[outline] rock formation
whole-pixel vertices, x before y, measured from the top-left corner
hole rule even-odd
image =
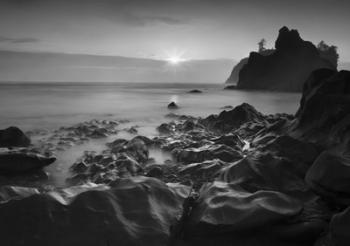
[[[25,147],[29,146],[31,141],[30,140],[19,128],[15,127],[9,127],[0,131],[0,147]]]
[[[239,64],[242,68],[238,67],[234,69],[234,73],[227,81],[234,82],[238,69],[239,71],[239,79],[237,83],[237,88],[240,89],[266,90],[289,91],[301,91],[304,82],[308,77],[312,71],[321,68],[328,68],[333,70],[337,69],[333,62],[321,56],[317,48],[310,42],[304,41],[296,30],[290,30],[286,27],[284,27],[279,30],[279,35],[275,43],[275,52],[268,55],[263,55],[256,52],[251,52],[248,61],[244,60]]]

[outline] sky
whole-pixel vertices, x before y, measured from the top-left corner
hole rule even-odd
[[[0,50],[13,50],[18,51],[72,53],[135,57],[157,59],[168,59],[175,56],[184,59],[219,59],[224,58],[238,60],[248,55],[251,50],[257,49],[257,42],[262,38],[267,39],[267,47],[272,47],[277,36],[279,28],[285,25],[294,29],[298,29],[304,39],[317,43],[322,40],[330,44],[338,46],[341,61],[350,61],[350,34],[349,30],[350,18],[350,1],[345,0],[188,0],[0,0]]]

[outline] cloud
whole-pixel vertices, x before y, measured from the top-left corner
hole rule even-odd
[[[0,42],[7,43],[19,44],[24,43],[34,43],[39,42],[39,39],[33,38],[15,38],[0,36]]]

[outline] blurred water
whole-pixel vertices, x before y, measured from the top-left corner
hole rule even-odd
[[[128,119],[129,123],[122,124],[121,129],[137,125],[138,134],[150,137],[157,135],[156,126],[167,120],[164,116],[170,112],[167,108],[167,104],[173,100],[181,107],[173,112],[180,114],[185,114],[204,117],[208,115],[222,111],[222,107],[228,105],[236,106],[244,102],[251,104],[260,111],[267,114],[274,113],[295,113],[301,95],[293,93],[275,93],[271,92],[223,90],[224,85],[212,84],[191,84],[127,83],[108,84],[104,83],[86,84],[79,83],[67,84],[60,84],[48,83],[46,84],[0,84],[0,129],[12,125],[17,126],[24,130],[43,129],[53,130],[63,126],[67,126],[87,120],[96,119],[112,119],[117,120]],[[45,169],[49,174],[49,179],[44,183],[56,186],[64,186],[66,178],[70,176],[69,168],[86,150],[99,152],[106,148],[104,143],[120,138],[130,139],[135,136],[122,130],[117,136],[112,136],[107,139],[92,140],[82,145],[73,146],[67,150],[56,152],[57,161]],[[162,164],[167,159],[171,159],[170,155],[157,149],[150,149],[150,157],[154,158],[156,163]],[[200,94],[192,94],[186,93],[192,89],[199,89],[204,92]]]
[[[219,113],[224,105],[236,106],[244,102],[250,103],[259,110],[265,113],[277,113],[281,112],[294,113],[297,108],[300,95],[295,93],[280,93],[272,92],[223,90],[224,85],[220,84],[170,84],[148,83],[84,83],[61,84],[55,83],[39,84],[0,84],[0,128],[14,125],[26,130],[41,128],[53,129],[96,118],[101,119],[127,119],[142,125],[146,128],[159,123],[168,112],[167,105],[171,100],[176,100],[181,108],[175,113],[199,116],[206,116],[213,113]],[[204,91],[200,94],[190,94],[186,92],[195,88]]]

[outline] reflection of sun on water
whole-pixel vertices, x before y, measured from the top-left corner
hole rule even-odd
[[[178,103],[178,96],[177,95],[173,95],[170,100],[170,102]]]

